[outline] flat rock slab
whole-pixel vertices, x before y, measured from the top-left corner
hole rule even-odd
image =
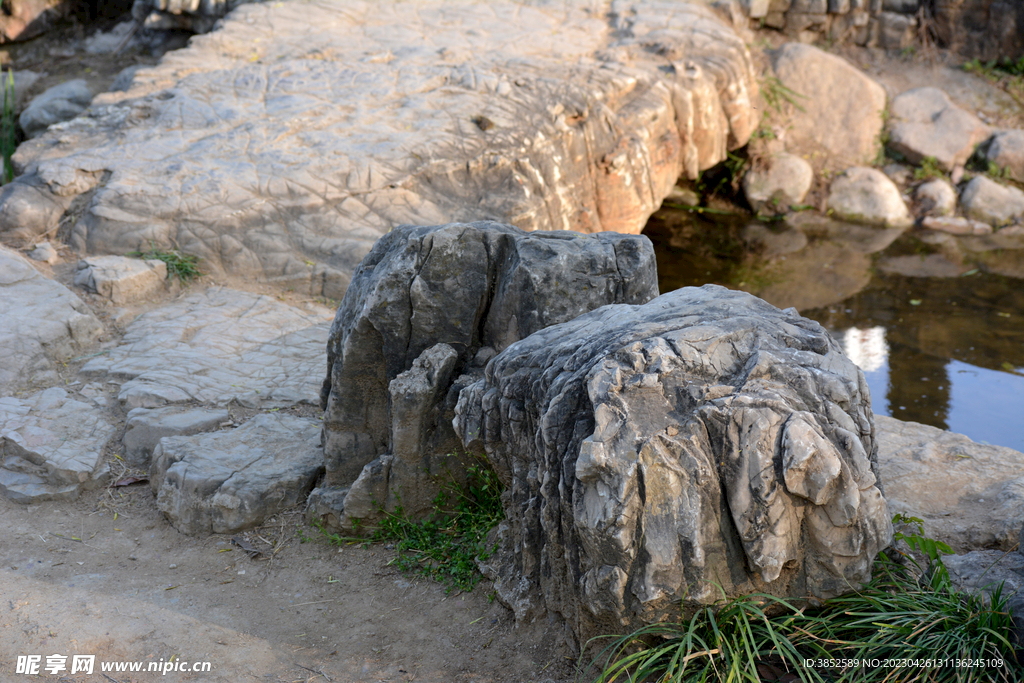
[[[62,285],[44,277],[26,260],[17,253],[0,245],[0,358],[0,395],[9,394],[28,385],[57,382],[56,362],[69,358],[94,341],[103,331],[102,324],[76,295]]]
[[[1003,447],[977,443],[965,436],[917,423],[876,415],[875,422],[879,449],[878,465],[886,499],[892,511],[922,518],[926,534],[948,543],[958,552],[990,548],[1010,549],[1017,543],[1024,516],[1024,453]]]
[[[168,437],[161,440],[153,456],[149,479],[157,497],[157,506],[178,530],[185,534],[231,533],[259,525],[266,518],[283,509],[302,502],[323,470],[323,458],[320,446],[320,421],[281,414],[261,414],[235,430],[191,436]]]
[[[74,278],[75,285],[110,299],[114,304],[121,305],[147,299],[162,289],[167,278],[167,264],[159,260],[143,260],[120,256],[105,255],[85,258],[79,261]]]
[[[125,426],[125,432],[122,442],[125,460],[129,465],[148,468],[153,451],[161,439],[168,436],[185,436],[218,430],[222,424],[230,421],[230,413],[224,409],[191,408],[175,406],[168,406],[154,409],[136,408],[128,413]]]
[[[143,314],[128,326],[121,345],[87,363],[81,370],[83,376],[123,381],[118,398],[127,409],[197,401],[222,407],[233,402],[249,407],[282,407],[302,403],[319,404],[319,379],[326,364],[326,348],[331,311],[311,304],[306,311],[268,297],[221,288],[211,288],[188,296],[162,308]]]
[[[115,427],[107,422],[102,411],[94,406],[71,399],[64,390],[54,387],[24,399],[9,397],[0,399],[0,493],[19,503],[74,498],[82,491],[101,486],[109,475],[107,466],[101,462],[102,449],[115,432]]]
[[[95,191],[70,240],[80,254],[123,253],[150,246],[178,248],[200,257],[205,271],[215,275],[254,278],[340,299],[357,264],[380,236],[396,225],[497,219],[525,229],[639,232],[682,173],[692,178],[747,141],[761,116],[751,58],[742,40],[707,6],[659,0],[578,0],[540,5],[512,0],[481,3],[416,0],[412,2],[329,1],[246,4],[224,19],[223,27],[166,56],[158,66],[136,72],[130,91],[98,95],[87,114],[19,147],[16,164],[22,177],[0,192],[0,230],[27,239],[53,228],[70,196]],[[31,202],[50,209],[29,210]]]

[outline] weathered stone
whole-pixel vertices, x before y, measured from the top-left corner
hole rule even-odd
[[[320,423],[316,420],[277,413],[258,415],[237,429],[209,434],[166,437],[160,440],[154,452],[150,472],[150,482],[156,495],[158,508],[178,531],[192,535],[208,533],[230,533],[257,526],[277,511],[302,503],[324,468],[320,448]]]
[[[83,302],[64,286],[40,275],[31,264],[17,253],[0,245],[0,358],[0,395],[8,394],[28,385],[57,382],[56,363],[68,359],[96,340],[103,330],[102,325]]]
[[[910,90],[895,97],[890,105],[890,135],[889,146],[906,157],[911,163],[919,164],[927,157],[933,157],[941,169],[948,172],[958,165],[963,165],[972,154],[976,146],[990,137],[992,133],[991,129],[972,114],[956,106],[942,90],[932,87],[923,87]]]
[[[957,196],[956,192],[949,182],[941,178],[937,178],[921,184],[915,192],[915,197],[922,212],[929,216],[947,216],[955,213],[956,209]]]
[[[912,225],[912,219],[897,187],[881,172],[872,168],[856,167],[848,169],[834,180],[829,191],[828,206],[837,218],[859,223],[896,228]]]
[[[851,8],[851,4],[850,0],[828,0],[828,12],[835,14],[845,14],[849,12]]]
[[[913,169],[905,164],[895,163],[890,163],[882,167],[882,172],[899,186],[907,186],[913,179]]]
[[[507,518],[502,544],[487,573],[496,579],[497,594],[523,618],[541,605],[562,619],[581,643],[594,634],[625,630],[680,614],[728,597],[758,591],[777,595],[832,596],[868,580],[874,555],[891,540],[890,518],[873,474],[874,441],[870,404],[863,375],[819,324],[774,308],[747,294],[711,285],[677,290],[641,306],[606,306],[567,323],[543,329],[502,352],[488,363],[484,379],[461,390],[455,427],[468,449],[483,447],[506,488],[503,500]]]
[[[769,10],[769,0],[741,0],[741,5],[749,18],[756,19],[760,19],[765,17]]]
[[[37,178],[31,180],[19,178],[0,188],[0,235],[4,242],[16,246],[28,246],[34,244],[39,237],[50,232],[59,222],[73,199],[51,193],[44,183]]]
[[[190,31],[196,33],[205,33],[210,31],[218,20],[240,5],[255,0],[206,0],[199,2],[192,0],[135,0],[131,10],[135,20],[147,28],[155,30],[171,30]]]
[[[917,23],[915,17],[893,12],[883,12],[878,16],[879,28],[879,47],[894,50],[907,48],[913,44],[916,38],[916,29]]]
[[[310,304],[303,310],[263,296],[216,287],[200,291],[138,317],[127,329],[121,345],[87,362],[81,371],[82,377],[113,378],[123,383],[118,398],[127,409],[196,401],[221,406],[234,402],[247,407],[279,407],[318,402],[317,377],[322,371],[324,350],[329,324],[329,310]]]
[[[922,221],[922,226],[928,229],[956,235],[978,235],[987,234],[992,232],[992,226],[988,224],[966,218],[949,216],[936,217],[926,216]]]
[[[978,58],[985,62],[1003,59],[1014,61],[1024,54],[1024,5],[1014,0],[934,0],[931,4],[933,19],[931,25],[941,44],[952,52],[970,58]]]
[[[604,233],[588,236],[571,233],[527,233],[513,227],[490,222],[425,227],[401,226],[381,239],[359,267],[337,313],[328,344],[328,373],[323,387],[326,487],[351,487],[353,500],[344,506],[349,526],[357,519],[371,523],[380,506],[397,504],[392,491],[401,490],[403,509],[414,516],[426,512],[437,490],[436,477],[452,470],[458,476],[461,466],[446,457],[460,448],[450,424],[463,373],[478,373],[496,352],[542,328],[565,321],[609,303],[644,303],[658,294],[653,249],[646,237]]]
[[[753,210],[759,212],[764,209],[776,210],[781,212],[801,203],[810,189],[814,176],[813,169],[807,161],[793,154],[779,153],[767,158],[765,168],[752,169],[744,177],[742,183],[745,197]]]
[[[0,18],[0,42],[24,41],[35,37],[54,27],[62,18],[74,9],[74,3],[62,0],[10,0]]]
[[[33,138],[42,134],[53,124],[73,119],[88,107],[92,99],[92,93],[84,79],[75,79],[50,88],[34,98],[20,115],[19,124],[27,137]]]
[[[989,597],[998,589],[1007,606],[1013,618],[1014,625],[1009,635],[1011,642],[1020,652],[1024,647],[1024,551],[1007,553],[1002,551],[980,550],[961,555],[947,556],[943,557],[943,563],[946,567],[953,586],[959,590],[982,594]]]
[[[55,249],[47,240],[36,245],[32,251],[28,254],[29,258],[52,265],[57,261],[59,257]]]
[[[109,474],[106,464],[102,463],[102,450],[116,429],[105,421],[102,411],[93,406],[71,399],[62,388],[51,388],[25,399],[9,397],[0,399],[0,492],[11,500],[21,503],[75,498],[81,491],[103,486]]]
[[[1024,520],[1024,454],[1005,447],[976,443],[967,437],[928,426],[877,415],[875,421],[878,446],[878,470],[885,487],[886,498],[892,511],[923,518],[928,535],[948,543],[959,552],[977,549],[996,548],[1007,550],[1015,545]]]
[[[883,0],[882,5],[883,12],[892,12],[911,15],[916,14],[919,8],[920,0]]]
[[[159,260],[143,260],[119,256],[95,256],[79,260],[74,278],[75,285],[109,299],[114,303],[120,305],[145,300],[163,289],[167,274],[167,264]]]
[[[402,223],[426,225],[492,216],[526,229],[639,232],[681,175],[691,177],[725,159],[727,150],[744,145],[761,118],[753,63],[743,40],[704,4],[639,0],[624,3],[582,0],[540,5],[524,0],[497,0],[480,5],[440,0],[329,1],[317,3],[260,3],[241,6],[223,19],[223,27],[136,74],[130,91],[99,94],[87,115],[18,148],[19,183],[37,183],[45,192],[71,198],[83,191],[67,187],[77,174],[109,171],[71,230],[70,245],[80,254],[122,254],[150,247],[179,249],[202,258],[204,270],[221,282],[240,277],[341,299],[353,271],[381,234]],[[0,232],[15,229],[4,219],[4,195],[0,194]]]
[[[1013,180],[1024,181],[1024,130],[1009,130],[999,132],[994,135],[986,154],[988,161],[994,164],[1001,169],[1007,169]]]
[[[882,114],[886,104],[885,89],[843,59],[808,45],[789,43],[780,48],[774,60],[774,69],[781,82],[788,88],[802,96],[796,100],[803,111],[792,108],[786,142],[789,150],[807,154],[816,167],[823,166],[830,169],[840,169],[850,165],[869,163],[875,158],[883,125]]]
[[[161,438],[169,436],[186,436],[217,430],[223,424],[230,421],[230,416],[227,410],[167,406],[155,409],[137,408],[130,411],[127,416],[122,444],[124,448],[124,459],[129,465],[148,469],[153,452]]]
[[[997,227],[1017,222],[1024,217],[1024,192],[1014,187],[1004,186],[984,176],[977,176],[968,183],[961,193],[961,203],[965,216],[984,222]]]

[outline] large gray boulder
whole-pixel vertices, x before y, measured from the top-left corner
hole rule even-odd
[[[883,87],[841,57],[827,53],[812,46],[799,43],[789,43],[782,46],[774,57],[774,71],[783,85],[798,95],[795,106],[789,106],[786,145],[789,150],[808,155],[817,166],[837,170],[853,165],[872,163],[877,154],[879,136],[883,128],[883,112],[886,106],[886,94]]]
[[[941,169],[949,173],[955,166],[964,164],[977,146],[992,136],[992,130],[972,114],[956,106],[942,90],[932,87],[923,87],[907,91],[895,97],[890,105],[890,136],[889,145],[898,152],[906,156],[911,163],[919,164],[927,157],[933,157]]]
[[[529,233],[499,223],[479,222],[428,227],[402,226],[383,237],[361,264],[335,317],[327,348],[328,373],[323,386],[326,487],[353,487],[345,503],[344,525],[372,522],[378,506],[397,506],[394,492],[400,491],[402,508],[414,516],[428,511],[437,492],[437,477],[461,469],[458,460],[445,457],[462,450],[451,426],[457,391],[497,353],[542,328],[569,320],[608,303],[643,303],[658,295],[653,249],[646,237],[606,233],[587,236],[567,232]],[[323,508],[318,491],[313,505]]]
[[[483,448],[506,488],[499,552],[488,568],[500,598],[526,620],[543,607],[561,617],[579,641],[680,615],[730,596],[755,592],[824,598],[847,591],[870,578],[873,558],[891,539],[888,510],[876,483],[874,428],[864,376],[823,328],[791,311],[783,312],[748,294],[710,286],[677,290],[641,306],[611,305],[538,332],[506,349],[488,364],[485,378],[461,390],[455,426],[467,449]]]
[[[180,532],[192,535],[211,533],[231,533],[256,526],[280,510],[302,503],[323,470],[319,421],[278,413],[266,413],[255,417],[237,429],[193,436],[172,436],[161,439],[154,451],[150,472],[150,482],[155,494],[158,508]]]
[[[0,245],[0,378],[0,395],[6,395],[29,385],[52,384],[58,380],[57,363],[68,359],[89,346],[103,332],[103,326],[86,305],[66,287],[43,276],[21,255]]]
[[[0,398],[0,493],[15,502],[24,503],[75,498],[83,491],[103,486],[109,475],[109,470],[102,457],[104,447],[115,431],[115,427],[107,422],[103,411],[92,405],[72,399],[62,388],[54,387],[22,399],[11,397]]]
[[[166,56],[159,65],[136,72],[129,91],[102,93],[85,115],[20,146],[15,158],[20,177],[0,191],[0,237],[12,231],[29,243],[56,226],[72,198],[92,192],[71,230],[70,244],[80,255],[121,254],[150,248],[177,249],[201,257],[204,270],[222,283],[237,277],[340,300],[357,265],[380,236],[401,223],[428,225],[461,220],[498,219],[525,229],[639,233],[682,174],[691,177],[725,159],[727,150],[744,145],[759,122],[758,88],[749,51],[739,36],[705,5],[659,0],[571,0],[561,3],[496,0],[482,4],[430,0],[328,1],[245,4],[223,19],[223,27]]]

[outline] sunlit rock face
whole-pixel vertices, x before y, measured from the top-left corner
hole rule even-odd
[[[873,419],[864,376],[820,325],[745,294],[711,285],[677,290],[639,306],[611,305],[538,332],[508,347],[488,364],[484,378],[461,391],[455,426],[466,447],[484,449],[507,489],[503,499],[508,520],[500,530],[500,551],[488,568],[501,598],[525,620],[544,608],[559,615],[579,641],[670,617],[722,598],[757,591],[780,595],[826,598],[847,591],[869,579],[873,559],[892,537],[887,507],[876,480]]]
[[[759,121],[757,88],[749,52],[739,36],[705,5],[651,0],[619,2],[579,0],[559,3],[331,0],[244,5],[225,18],[221,29],[191,39],[190,47],[168,54],[159,65],[136,72],[129,91],[100,94],[86,114],[22,145],[15,156],[19,178],[0,192],[0,238],[29,242],[74,217],[70,241],[81,254],[124,253],[152,248],[177,248],[202,258],[202,270],[219,279],[244,278],[341,299],[356,266],[380,236],[399,224],[435,225],[453,221],[500,220],[526,230],[638,233],[681,175],[691,177],[725,159],[727,150],[744,145]]]

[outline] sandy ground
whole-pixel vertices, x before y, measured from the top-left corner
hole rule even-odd
[[[0,499],[0,516],[6,525],[0,545],[0,681],[23,680],[14,673],[18,655],[67,656],[68,671],[43,675],[43,679],[80,682],[103,680],[99,662],[211,662],[210,673],[106,673],[112,681],[294,682],[303,681],[455,681],[478,682],[559,681],[572,679],[571,665],[542,624],[516,629],[508,611],[490,599],[490,585],[484,580],[472,593],[446,593],[443,586],[431,580],[403,574],[388,565],[394,554],[385,545],[333,547],[303,523],[299,510],[279,514],[266,525],[239,536],[264,554],[253,557],[225,536],[189,537],[176,532],[157,510],[148,484],[88,493],[77,501],[23,506]],[[97,655],[94,675],[70,674],[71,654]]]

